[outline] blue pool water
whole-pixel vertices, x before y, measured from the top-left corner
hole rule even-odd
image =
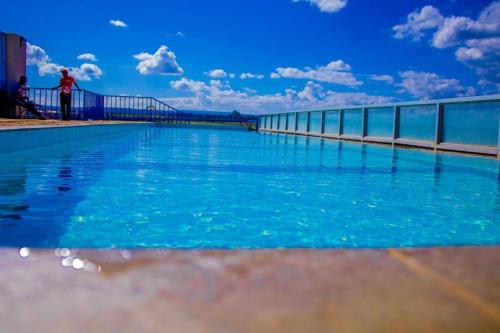
[[[0,155],[0,246],[120,248],[153,247],[190,248],[391,247],[410,246],[500,244],[500,208],[499,165],[495,159],[462,156],[425,151],[271,134],[209,129],[153,127],[137,127],[113,135]]]

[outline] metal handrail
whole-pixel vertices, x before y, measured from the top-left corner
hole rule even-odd
[[[150,99],[157,103],[162,105],[173,111],[179,112],[183,112],[179,110],[172,106],[167,104],[164,102],[153,97],[147,96],[138,96],[120,95],[102,95],[100,96],[107,97],[120,97],[139,98]]]
[[[187,111],[181,111],[170,105],[162,101],[152,97],[146,96],[134,96],[102,95],[85,89],[77,90],[73,89],[72,108],[71,119],[86,120],[102,120],[145,121],[165,123],[187,123],[198,122],[221,123],[237,123],[248,127],[257,129],[259,120],[257,116],[245,115],[240,115],[236,117],[229,115],[200,114]],[[59,96],[60,89],[40,88],[30,88],[30,100],[38,106],[41,113],[46,119],[57,119],[61,117],[59,105]]]

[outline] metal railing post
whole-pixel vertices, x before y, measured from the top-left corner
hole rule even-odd
[[[343,109],[339,109],[338,112],[339,121],[338,122],[338,136],[341,137],[339,136],[343,135],[343,125],[344,111]]]
[[[84,121],[86,117],[88,120],[86,105],[86,92],[84,89],[83,93],[83,97],[84,95],[83,100],[83,115]]]
[[[498,135],[497,152],[497,159],[500,159],[500,120],[499,118],[498,129]]]
[[[326,111],[322,110],[324,111],[321,111],[321,117],[320,132],[321,136],[324,132],[325,124],[325,117]]]
[[[441,103],[437,103],[436,106],[436,114],[435,129],[435,133],[434,148],[436,149],[439,144],[441,143],[442,139],[442,131],[443,111],[443,106]]]
[[[362,120],[361,133],[361,137],[363,137],[367,136],[367,127],[368,109],[366,108],[362,108]]]
[[[398,106],[394,106],[393,115],[393,124],[392,141],[393,146],[395,142],[395,140],[399,137],[400,119],[400,107]]]

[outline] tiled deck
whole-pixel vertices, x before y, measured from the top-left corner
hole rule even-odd
[[[62,266],[63,257],[57,257],[52,250],[35,250],[22,259],[17,249],[0,249],[0,332],[104,332],[320,332],[500,332],[500,247],[466,247],[401,250],[278,250],[244,251],[72,251],[71,255],[81,259],[73,262],[90,270]]]

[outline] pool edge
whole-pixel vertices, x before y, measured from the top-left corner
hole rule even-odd
[[[21,258],[18,249],[0,249],[0,261],[2,265],[0,296],[9,307],[0,312],[0,328],[30,329],[61,325],[68,330],[76,331],[113,329],[128,332],[143,330],[161,331],[167,322],[170,332],[211,332],[215,331],[242,332],[290,332],[290,327],[297,332],[348,331],[352,332],[417,331],[421,330],[446,332],[495,331],[500,327],[500,246],[483,247],[449,247],[373,250],[369,249],[273,250],[178,251],[165,249],[151,250],[77,250],[73,254],[83,262],[87,260],[102,268],[98,273],[61,265],[61,257],[56,257],[53,250],[32,250],[29,256]],[[120,319],[127,312],[127,320]],[[78,316],[73,315],[78,307]]]

